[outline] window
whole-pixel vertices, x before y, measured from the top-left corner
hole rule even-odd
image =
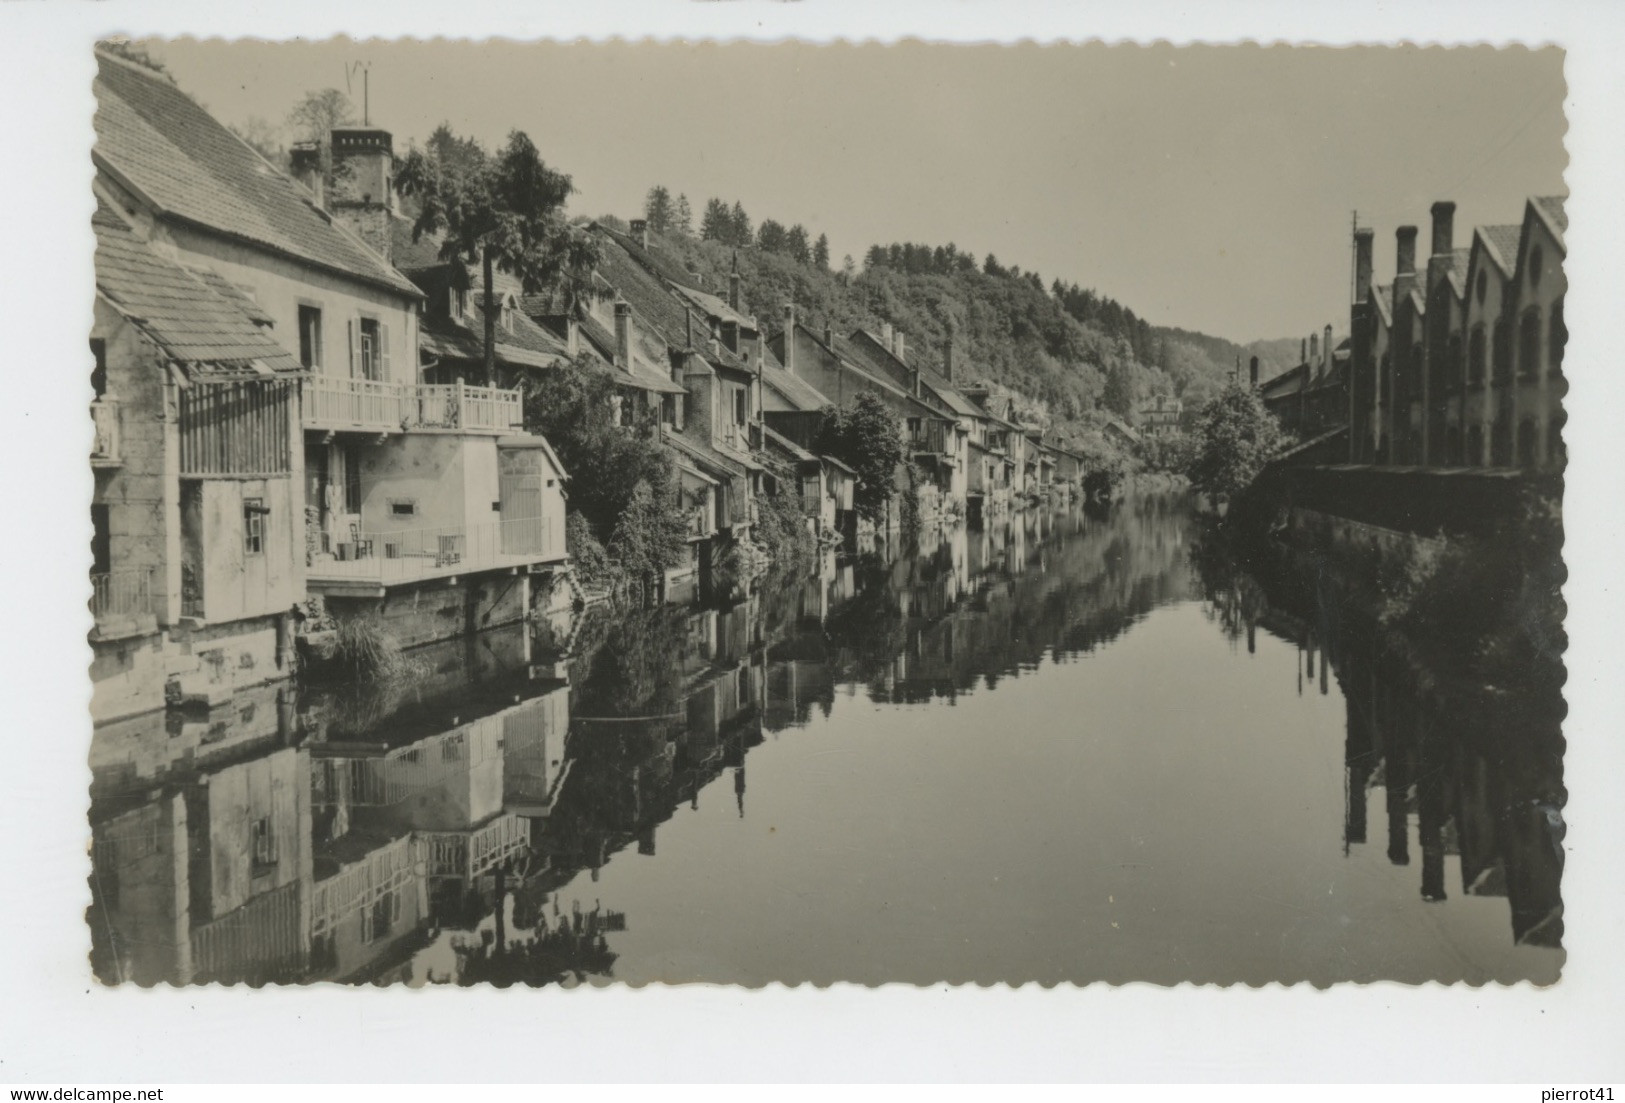
[[[1478,302],[1481,304],[1485,301],[1487,286],[1487,273],[1481,269],[1478,273],[1475,285],[1475,294]]]
[[[745,390],[739,389],[734,392],[735,418],[736,423],[743,424],[748,420],[747,403],[747,394]]]
[[[1467,439],[1467,450],[1466,463],[1471,466],[1479,466],[1484,462],[1483,451],[1483,433],[1482,426],[1475,424],[1469,428]]]
[[[252,872],[256,875],[263,875],[274,869],[278,862],[278,853],[277,842],[269,817],[260,817],[253,823],[252,852]]]
[[[1471,332],[1469,341],[1468,378],[1470,383],[1481,384],[1485,377],[1486,343],[1484,326],[1480,324],[1475,326]]]
[[[1495,383],[1502,384],[1509,382],[1512,375],[1512,353],[1509,323],[1504,318],[1495,323],[1491,365],[1492,377]]]
[[[1518,356],[1518,372],[1520,377],[1529,378],[1537,376],[1541,368],[1540,357],[1541,318],[1538,307],[1531,307],[1524,314],[1520,322]]]
[[[257,556],[263,553],[264,523],[265,515],[269,512],[265,507],[261,498],[245,498],[243,502],[244,532],[244,549],[246,555]]]
[[[1547,362],[1548,372],[1554,375],[1560,372],[1566,343],[1567,333],[1563,315],[1564,306],[1562,299],[1558,299],[1553,306],[1548,325],[1549,329],[1547,352]]]
[[[1531,419],[1524,419],[1518,426],[1516,442],[1517,460],[1520,467],[1533,467],[1536,462],[1536,450],[1537,446],[1535,422]]]
[[[375,381],[380,381],[390,378],[389,330],[375,318],[362,317],[351,321],[351,377]]]
[[[103,574],[110,571],[110,530],[109,507],[104,504],[94,504],[90,507],[93,529],[91,546],[93,562],[92,569],[93,573]]]
[[[410,518],[416,516],[416,505],[415,500],[391,499],[389,504],[391,517]]]
[[[107,367],[106,344],[105,339],[91,338],[90,347],[93,357],[93,368],[91,378],[94,396],[99,399],[105,396],[107,388],[107,380],[106,375]]]
[[[1531,289],[1537,287],[1541,279],[1543,271],[1543,251],[1538,245],[1533,247],[1528,258],[1529,284]]]
[[[322,312],[318,307],[307,305],[299,305],[298,310],[299,354],[301,363],[306,369],[319,370],[322,364]]]

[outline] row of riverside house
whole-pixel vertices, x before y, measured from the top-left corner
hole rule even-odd
[[[1562,400],[1567,388],[1561,365],[1567,335],[1564,314],[1567,217],[1561,197],[1528,198],[1519,223],[1476,226],[1466,247],[1455,245],[1454,202],[1433,203],[1430,247],[1424,270],[1417,270],[1417,227],[1397,227],[1394,282],[1378,285],[1373,280],[1373,230],[1358,228],[1353,240],[1355,277],[1349,337],[1333,348],[1330,325],[1321,339],[1307,338],[1301,364],[1263,385],[1263,400],[1315,456],[1331,462],[1438,469],[1561,470],[1564,461]]]
[[[751,539],[761,496],[789,495],[815,537],[852,539],[869,526],[854,510],[855,472],[816,446],[823,410],[849,404],[859,393],[877,396],[899,419],[906,453],[925,474],[916,486],[900,466],[887,517],[874,528],[896,531],[901,525],[903,495],[915,495],[919,516],[927,522],[999,513],[1047,494],[1052,483],[1077,487],[1083,476],[1082,458],[1043,438],[1042,430],[1011,421],[1010,400],[983,387],[956,387],[952,336],[940,370],[909,356],[903,336],[886,325],[879,335],[861,329],[839,338],[828,326],[820,336],[799,322],[791,304],[777,333],[745,303],[737,263],[724,286],[711,287],[638,218],[625,232],[602,222],[591,225],[599,257],[594,276],[598,291],[583,322],[554,313],[549,297],[521,298],[523,309],[564,344],[570,357],[583,356],[617,380],[629,423],[636,404],[657,412],[659,439],[671,451],[679,476],[680,505],[691,515],[689,560],[668,574],[667,583],[706,571],[722,549]]]
[[[377,616],[404,646],[528,616],[532,578],[565,564],[563,470],[543,439],[523,433],[519,392],[463,385],[455,365],[468,348],[427,304],[424,288],[389,262],[394,225],[389,134],[366,127],[332,134],[334,157],[348,162],[331,196],[309,191],[242,142],[162,74],[98,50],[95,176],[96,295],[93,329],[93,716],[99,721],[192,701],[215,703],[242,687],[286,678],[312,594],[347,616]],[[541,359],[517,336],[512,354]]]

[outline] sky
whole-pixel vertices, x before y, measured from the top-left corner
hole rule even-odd
[[[833,257],[862,256],[872,242],[946,243],[1103,292],[1150,321],[1244,341],[1347,328],[1351,217],[1376,230],[1378,282],[1392,276],[1395,226],[1415,223],[1425,244],[1432,201],[1456,201],[1456,245],[1468,245],[1472,225],[1520,221],[1525,196],[1565,193],[1563,52],[1554,48],[1045,46],[553,43],[335,40],[312,44],[181,40],[149,44],[183,87],[229,124],[258,116],[279,125],[305,90],[349,86],[359,109],[362,83],[351,63],[369,65],[371,122],[394,132],[398,152],[442,123],[494,146],[512,129],[527,131],[551,166],[573,175],[572,214],[636,216],[651,184],[688,195],[697,215],[711,195],[741,201],[754,222],[769,218],[828,234]]]

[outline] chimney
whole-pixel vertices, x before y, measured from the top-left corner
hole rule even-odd
[[[685,309],[686,345],[686,350],[692,350],[696,348],[695,339],[694,313],[692,309]]]
[[[1249,369],[1249,375],[1250,385],[1255,388],[1258,386],[1259,378],[1259,358],[1255,355],[1250,358]]]
[[[568,356],[573,360],[580,354],[580,326],[578,320],[572,316],[566,316],[566,343]]]
[[[1415,243],[1418,230],[1415,226],[1401,226],[1396,231],[1396,248],[1397,258],[1394,294],[1396,310],[1400,300],[1414,287],[1415,277]]]
[[[1309,359],[1308,344],[1308,338],[1300,339],[1300,363],[1308,363]]]
[[[737,256],[737,251],[735,251],[731,270],[729,276],[729,306],[735,311],[741,311],[741,276],[738,269]]]
[[[629,303],[621,299],[617,299],[614,304],[614,310],[617,366],[630,373],[632,369],[633,341],[633,325],[632,310]]]
[[[900,329],[896,331],[895,338],[894,354],[898,360],[906,362],[906,337]]]
[[[1312,369],[1320,357],[1319,350],[1319,340],[1318,335],[1312,333],[1308,338],[1308,354],[1305,361]]]
[[[1368,301],[1372,282],[1374,230],[1369,229],[1360,229],[1355,231],[1355,279],[1354,302],[1361,303]]]
[[[392,261],[393,216],[394,212],[392,135],[388,131],[374,127],[349,127],[330,130],[330,139],[334,176],[328,207],[335,220],[357,235],[387,263]]]
[[[318,208],[325,208],[326,199],[325,186],[321,164],[321,147],[315,142],[299,142],[294,144],[290,152],[290,170],[292,175],[312,193],[313,201]]]
[[[832,324],[826,322],[823,334],[823,338],[825,345],[834,351],[835,347],[835,332]]]
[[[1324,332],[1322,344],[1322,377],[1329,376],[1333,363],[1333,327],[1329,324],[1324,327]]]
[[[1451,264],[1451,255],[1453,244],[1453,219],[1455,203],[1447,201],[1434,202],[1431,208],[1432,220],[1432,249],[1427,268],[1427,288],[1429,292],[1447,277]]]
[[[646,218],[631,219],[629,224],[631,234],[643,249],[648,250],[648,224]]]
[[[796,306],[792,303],[786,303],[784,307],[785,322],[783,363],[786,370],[793,374],[795,373],[796,324]]]
[[[894,336],[893,327],[890,321],[882,324],[882,334],[884,348],[889,352],[894,348]]]

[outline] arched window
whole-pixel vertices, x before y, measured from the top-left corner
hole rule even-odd
[[[1509,321],[1503,318],[1495,322],[1492,352],[1492,377],[1495,384],[1505,384],[1512,379],[1512,353]]]
[[[1450,393],[1458,392],[1462,387],[1463,366],[1461,337],[1459,333],[1452,333],[1448,339],[1445,366],[1445,392]]]
[[[1563,299],[1559,298],[1553,305],[1548,325],[1549,329],[1547,351],[1547,365],[1549,374],[1560,374],[1567,336],[1563,313],[1564,308]]]
[[[1481,323],[1474,326],[1469,337],[1468,382],[1472,384],[1484,383],[1486,363],[1486,343],[1484,325]]]
[[[1536,425],[1533,419],[1526,418],[1518,424],[1516,446],[1517,464],[1522,467],[1534,467],[1537,461]]]
[[[1465,458],[1466,465],[1479,466],[1484,463],[1483,446],[1483,434],[1482,425],[1474,424],[1469,429],[1467,437],[1467,454]]]
[[[1541,328],[1540,312],[1538,307],[1530,307],[1523,315],[1520,321],[1518,344],[1518,373],[1521,378],[1536,378],[1541,370],[1540,348]]]
[[[1510,422],[1505,415],[1497,419],[1492,428],[1491,451],[1491,465],[1499,467],[1511,466],[1513,453]]]

